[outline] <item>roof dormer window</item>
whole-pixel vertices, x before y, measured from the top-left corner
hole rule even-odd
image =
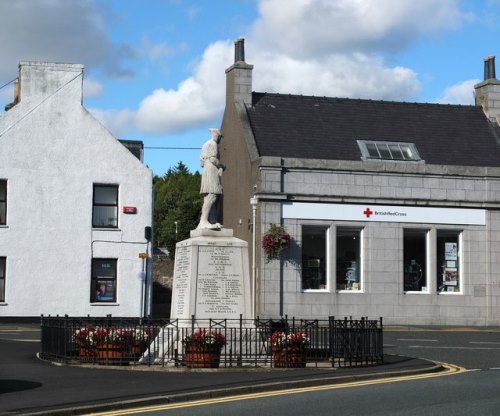
[[[401,142],[377,141],[360,140],[356,140],[361,151],[363,160],[368,160],[372,159],[379,160],[410,161],[422,161],[416,148],[415,144],[411,143]]]

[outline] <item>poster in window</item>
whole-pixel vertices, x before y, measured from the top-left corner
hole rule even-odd
[[[457,260],[458,254],[458,244],[455,242],[446,242],[445,245],[445,260]]]
[[[458,273],[456,268],[444,268],[443,273],[443,283],[448,286],[457,286],[458,284]]]
[[[106,280],[99,280],[99,277],[96,284],[96,300],[99,301],[113,301],[114,299],[114,285],[112,281]]]

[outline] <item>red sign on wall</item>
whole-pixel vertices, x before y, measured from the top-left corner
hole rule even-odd
[[[128,214],[136,214],[137,212],[137,208],[133,206],[123,206],[123,213]]]

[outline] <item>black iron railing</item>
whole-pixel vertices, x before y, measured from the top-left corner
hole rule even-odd
[[[382,317],[378,320],[370,320],[366,318],[356,320],[345,318],[339,321],[332,316],[329,320],[330,348],[331,359],[334,366],[359,366],[377,363],[383,361],[383,326]]]
[[[339,367],[377,364],[383,362],[383,335],[382,320],[336,318],[309,320],[292,318],[243,320],[210,319],[204,320],[174,320],[129,318],[53,317],[41,317],[41,357],[48,360],[71,363],[114,365],[147,365],[205,367],[273,366],[278,367],[331,366]]]

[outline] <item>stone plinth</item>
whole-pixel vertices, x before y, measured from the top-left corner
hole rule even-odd
[[[191,238],[177,243],[175,260],[172,303],[171,310],[171,319],[189,319],[194,315],[197,320],[206,319],[239,319],[241,314],[244,319],[251,319],[251,300],[247,242],[234,237],[231,229],[211,230],[207,229],[191,230]]]

